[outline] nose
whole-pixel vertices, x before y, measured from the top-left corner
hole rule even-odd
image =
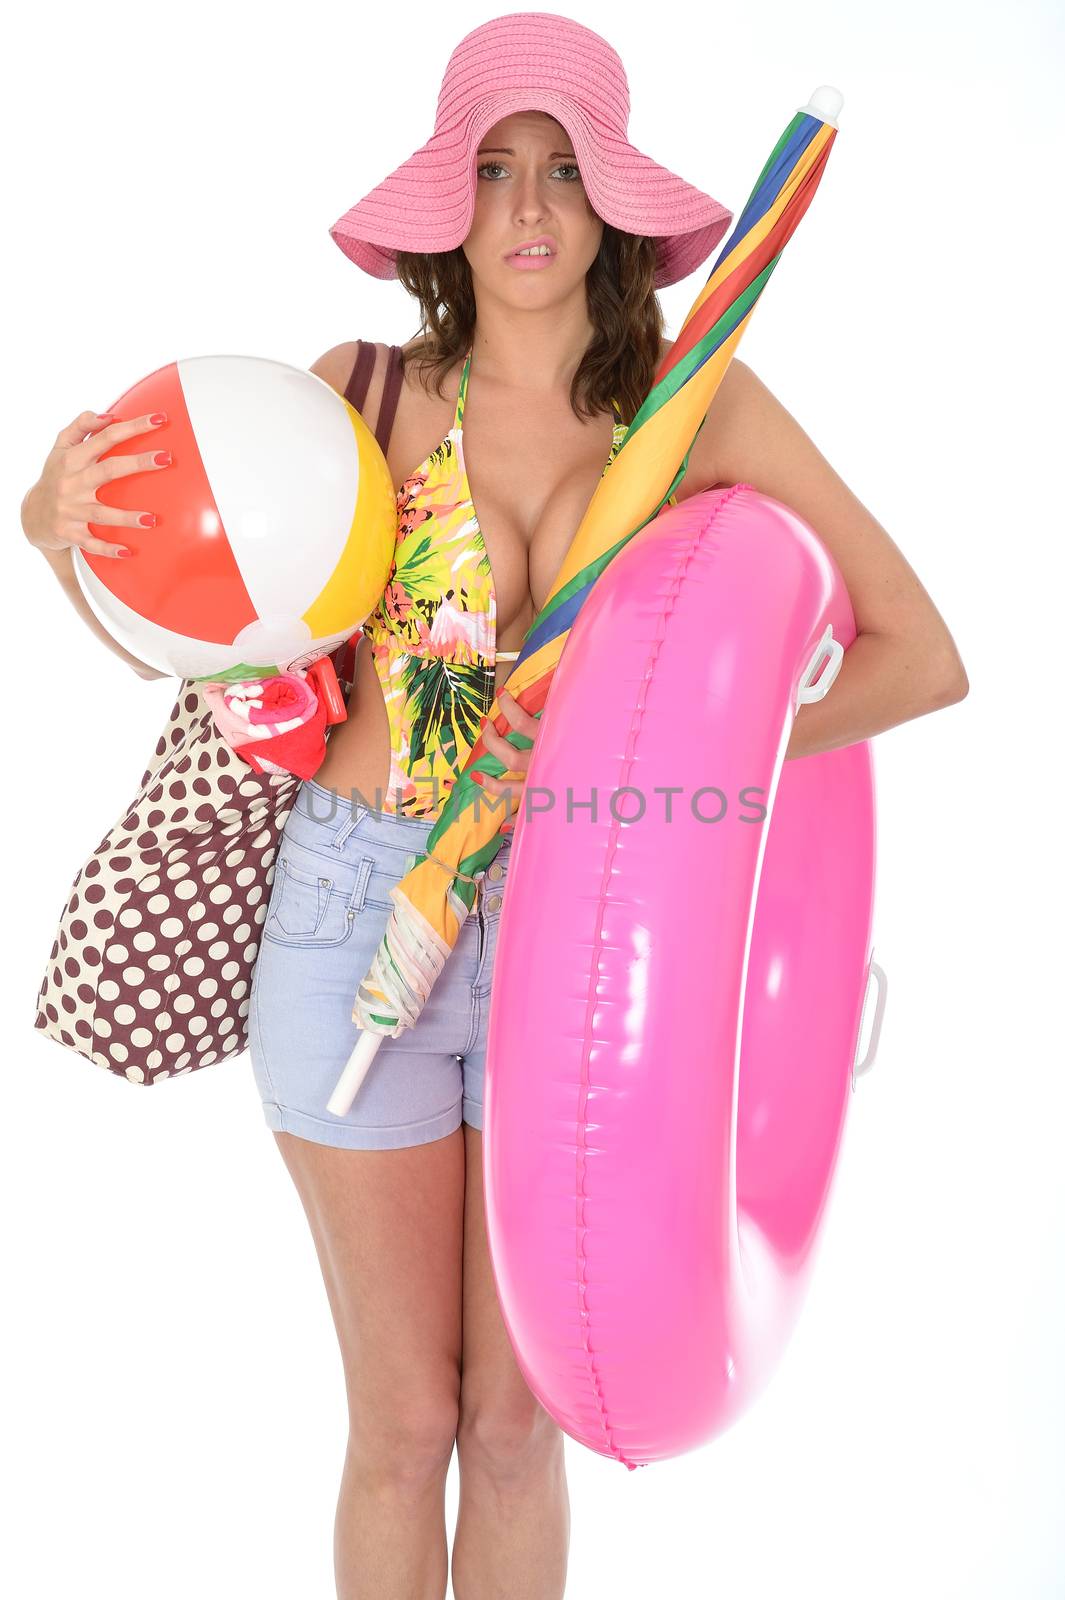
[[[521,228],[528,227],[533,220],[541,221],[547,212],[541,188],[541,181],[535,172],[527,173],[516,192],[515,222]]]

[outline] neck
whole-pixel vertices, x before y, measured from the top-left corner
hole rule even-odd
[[[476,368],[478,384],[483,388],[495,385],[508,390],[539,394],[568,393],[575,373],[593,337],[595,331],[587,315],[582,284],[580,305],[575,304],[570,308],[555,306],[532,312],[494,304],[483,309],[479,303],[472,345],[472,367]]]

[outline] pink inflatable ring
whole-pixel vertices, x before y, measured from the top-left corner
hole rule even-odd
[[[812,531],[791,509],[745,484],[701,493],[661,513],[614,559],[579,612],[545,706],[517,824],[495,959],[485,1094],[485,1193],[489,1242],[503,1315],[524,1377],[543,1405],[572,1438],[632,1468],[695,1448],[732,1423],[766,1382],[784,1350],[804,1298],[841,1143],[850,1087],[874,1055],[886,990],[870,949],[875,853],[873,772],[868,742],[783,762],[797,707],[826,693],[856,628],[839,570]],[[854,1065],[870,977],[880,980],[866,1062]]]

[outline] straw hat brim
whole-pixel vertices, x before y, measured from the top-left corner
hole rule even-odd
[[[592,123],[571,97],[523,88],[487,94],[467,120],[439,131],[332,225],[328,232],[349,259],[374,278],[395,278],[397,250],[421,253],[450,251],[465,241],[472,224],[476,189],[476,150],[484,133],[504,116],[520,110],[542,110],[556,118],[569,134],[589,202],[602,219],[624,232],[653,237],[657,242],[656,290],[680,280],[707,258],[732,221],[732,211],[600,124]]]

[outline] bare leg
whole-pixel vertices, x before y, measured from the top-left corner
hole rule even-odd
[[[560,1600],[565,1592],[571,1514],[561,1444],[554,1451],[529,1446],[524,1455],[518,1450],[507,1451],[506,1464],[486,1458],[474,1468],[461,1452],[460,1508],[452,1555],[454,1600],[550,1600]]]
[[[334,1529],[334,1561],[338,1600],[443,1600],[447,1590],[448,1557],[444,1509],[444,1489],[448,1463],[433,1468],[374,1463],[349,1445],[342,1476]]]
[[[455,1600],[558,1600],[565,1590],[570,1530],[570,1512],[561,1429],[533,1396],[518,1368],[498,1303],[485,1232],[481,1133],[464,1124],[466,1155],[463,1282],[463,1337],[458,1446],[460,1473],[460,1502],[452,1556],[452,1578]]]
[[[381,1151],[336,1150],[283,1132],[274,1135],[307,1213],[340,1343],[347,1386],[349,1440],[336,1514],[334,1546],[337,1600],[445,1600],[448,1564],[443,1490],[457,1430],[460,1356],[464,1146],[460,1131],[421,1146]]]

